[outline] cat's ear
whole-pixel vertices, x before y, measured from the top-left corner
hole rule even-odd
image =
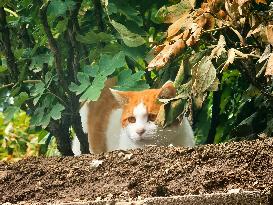
[[[124,104],[128,103],[128,97],[127,92],[123,91],[120,91],[109,88],[110,91],[116,100],[120,105],[124,105]]]
[[[176,87],[175,89],[174,85],[172,81],[167,81],[162,87],[158,96],[159,99],[167,99],[174,98],[176,95]]]

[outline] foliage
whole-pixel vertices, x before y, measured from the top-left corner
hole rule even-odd
[[[59,0],[41,1],[23,0],[19,2],[12,0],[7,0],[0,3],[1,52],[0,57],[1,106],[7,119],[11,119],[20,109],[25,110],[31,117],[31,126],[36,129],[43,129],[55,136],[58,148],[63,155],[73,155],[70,145],[70,129],[74,130],[81,143],[82,153],[89,153],[86,136],[81,130],[79,111],[81,101],[97,100],[107,78],[118,77],[117,90],[136,90],[159,86],[170,79],[174,81],[178,91],[175,98],[161,101],[165,104],[158,120],[164,127],[186,114],[193,123],[196,135],[201,143],[220,142],[235,137],[256,137],[261,131],[271,135],[272,129],[272,78],[273,56],[271,48],[273,40],[272,19],[272,4],[265,0],[226,1],[218,0],[205,0],[198,9],[193,0],[181,1],[160,1],[76,0]],[[15,103],[10,103],[13,98]]]
[[[37,156],[43,154],[49,156],[56,155],[56,147],[54,150],[54,145],[53,141],[49,144],[48,138],[48,134],[45,130],[37,131],[32,131],[30,128],[30,119],[25,112],[16,112],[14,116],[10,119],[2,113],[0,113],[0,159],[4,160],[8,160],[15,161],[21,159],[22,157]]]

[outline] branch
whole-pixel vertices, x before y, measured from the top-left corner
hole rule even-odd
[[[19,72],[18,73],[18,68],[16,62],[15,57],[12,51],[11,46],[10,37],[10,33],[9,29],[7,25],[6,15],[5,11],[3,7],[0,7],[0,31],[2,34],[3,45],[4,47],[3,52],[4,52],[7,59],[7,64],[11,77],[14,81],[17,81]]]
[[[22,82],[22,83],[31,84],[33,84],[41,82],[41,80],[25,80],[23,81]],[[0,88],[0,90],[5,88],[12,87],[17,84],[15,83],[9,83],[11,84],[2,85]]]
[[[97,24],[100,32],[104,32],[105,30],[105,26],[103,22],[102,11],[103,13],[102,6],[100,0],[92,0],[92,2],[94,6],[94,14],[97,20]]]
[[[52,51],[53,52],[56,66],[56,71],[61,85],[63,86],[64,90],[69,92],[68,86],[66,81],[64,79],[64,75],[62,67],[62,62],[61,53],[58,46],[56,41],[54,38],[49,26],[47,18],[47,10],[49,3],[45,4],[43,4],[40,9],[40,19],[44,29],[46,35],[48,39],[48,41],[50,48]]]

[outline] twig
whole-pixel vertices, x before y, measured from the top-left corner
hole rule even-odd
[[[49,3],[45,3],[47,4],[43,4],[40,9],[40,19],[44,29],[46,35],[48,39],[48,41],[50,48],[52,51],[53,52],[56,66],[56,70],[60,84],[63,86],[64,90],[69,92],[68,86],[66,81],[64,79],[64,75],[62,67],[62,60],[60,51],[56,41],[54,38],[49,26],[47,18],[47,10]]]
[[[7,66],[9,70],[11,77],[14,81],[17,81],[19,75],[18,68],[16,62],[15,57],[12,51],[11,47],[10,36],[10,32],[8,26],[7,27],[6,13],[3,7],[0,7],[0,31],[2,34],[2,39],[4,48],[3,50],[7,59]]]
[[[33,84],[41,82],[41,80],[25,80],[23,81],[22,82],[22,83],[31,84]],[[9,83],[11,84],[2,85],[0,88],[0,90],[6,88],[14,86],[16,83]]]

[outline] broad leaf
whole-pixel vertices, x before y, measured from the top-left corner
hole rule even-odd
[[[111,22],[114,27],[119,33],[120,34],[122,39],[127,46],[132,47],[137,47],[144,44],[145,43],[145,39],[143,38],[138,34],[134,33],[130,31],[123,25],[113,20]]]

